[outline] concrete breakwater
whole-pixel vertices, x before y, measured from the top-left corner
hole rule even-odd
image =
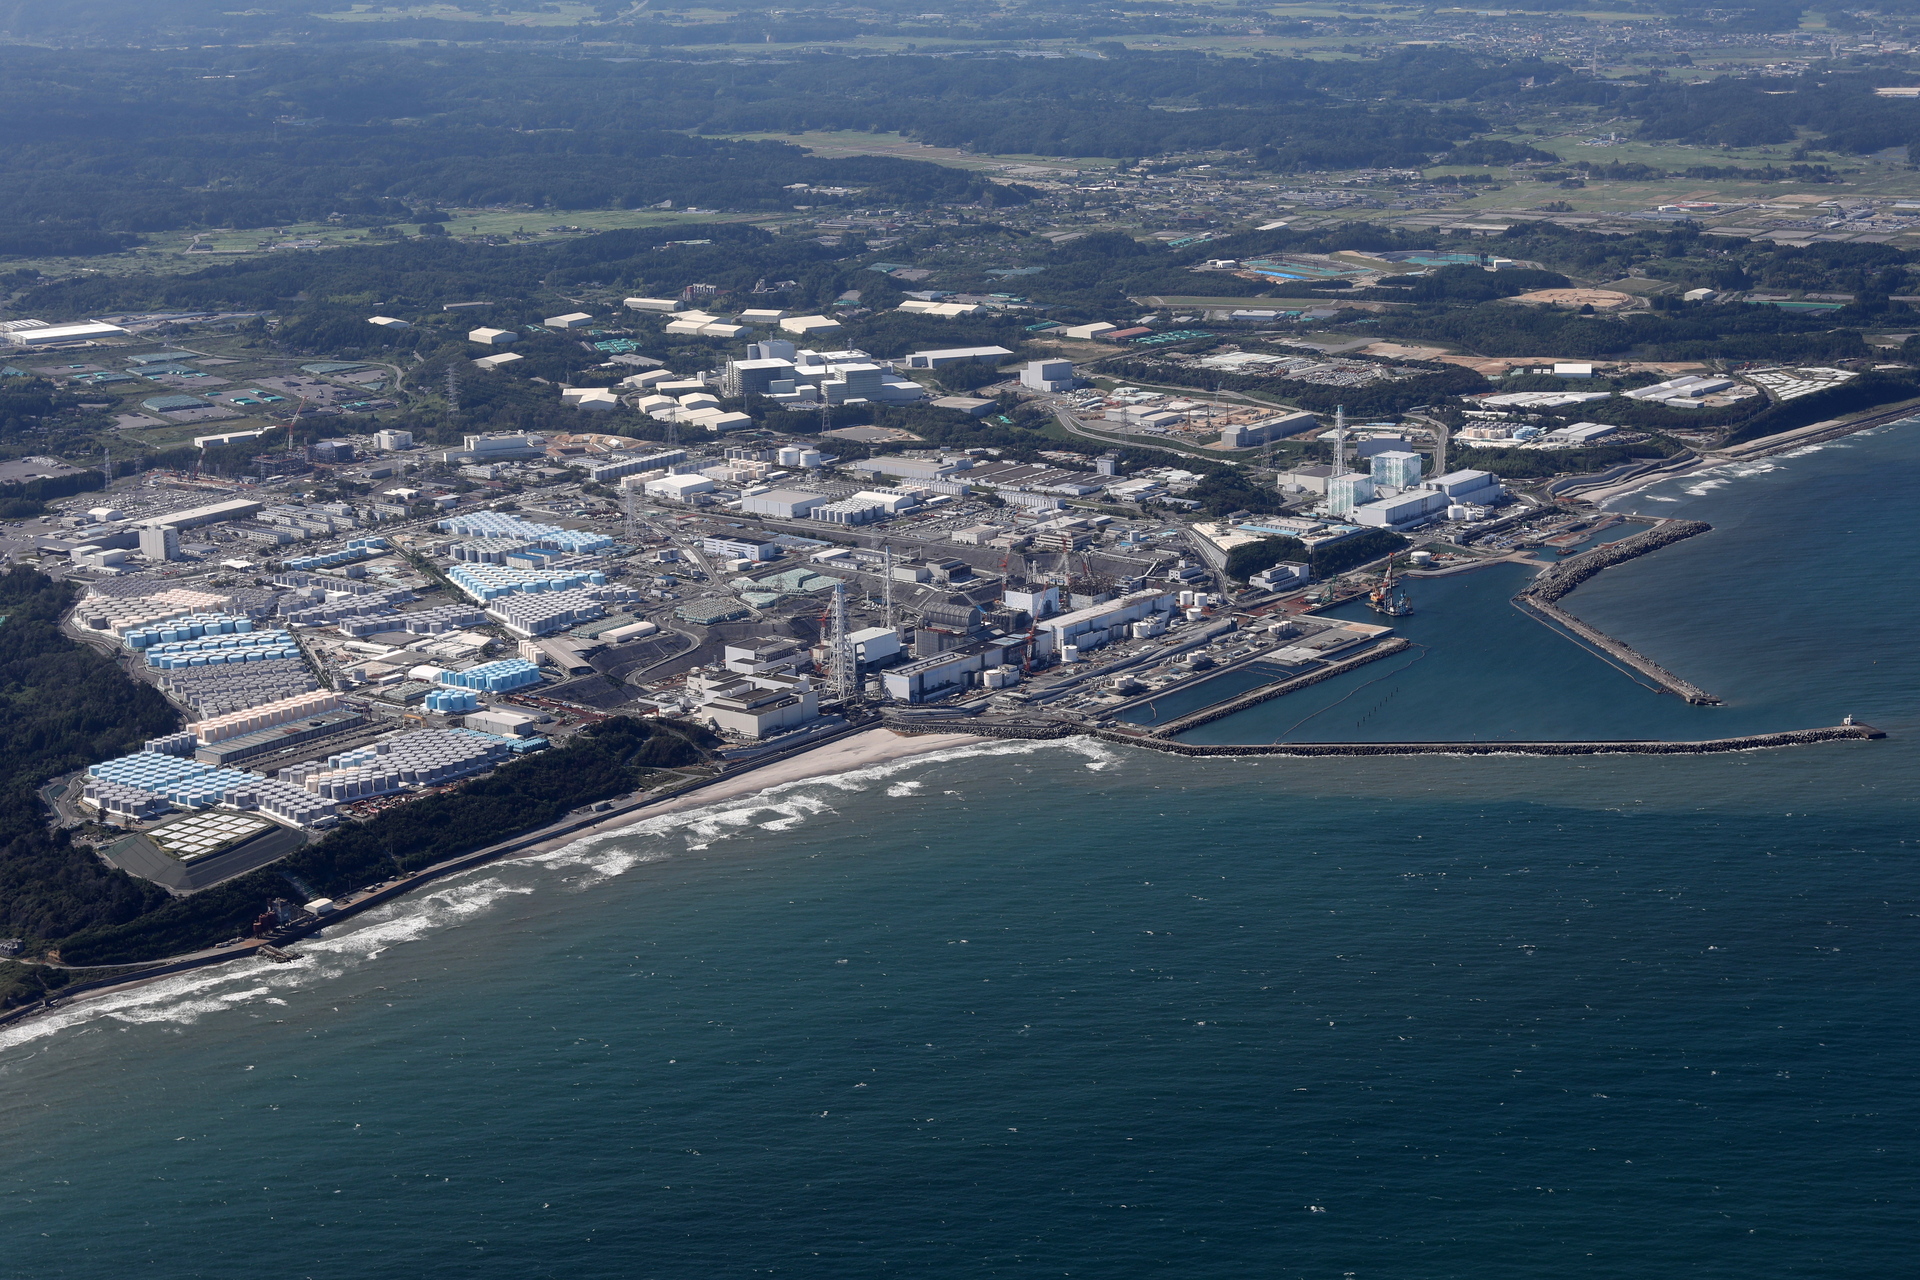
[[[1586,551],[1543,570],[1526,589],[1511,598],[1516,607],[1541,620],[1562,627],[1611,658],[1650,679],[1660,689],[1697,705],[1718,705],[1723,701],[1677,676],[1629,646],[1566,612],[1555,603],[1600,571],[1710,530],[1712,526],[1700,521],[1672,520],[1633,536]]]
[[[1395,637],[1356,655],[1314,671],[1265,685],[1234,698],[1193,712],[1145,731],[1158,738],[1173,738],[1184,732],[1279,697],[1335,677],[1355,668],[1406,650],[1412,643],[1403,638]]]
[[[908,734],[952,732],[1007,739],[1055,740],[1082,735],[1116,745],[1133,746],[1191,757],[1230,756],[1321,756],[1502,755],[1567,756],[1621,754],[1652,755],[1695,755],[1812,745],[1817,743],[1882,739],[1885,733],[1869,725],[1854,724],[1717,739],[1686,741],[1630,740],[1554,741],[1389,742],[1385,743],[1351,742],[1224,745],[1189,744],[1145,734],[1035,720],[999,723],[990,718],[960,719],[886,725],[895,732]]]
[[[1673,741],[1502,742],[1498,741],[1461,742],[1317,743],[1200,746],[1161,739],[1141,738],[1100,729],[1089,736],[1116,744],[1139,746],[1186,756],[1396,756],[1437,754],[1456,755],[1519,755],[1560,756],[1626,754],[1692,755],[1798,746],[1826,742],[1877,739],[1886,735],[1870,726],[1856,724],[1713,740]]]
[[[1597,547],[1568,558],[1541,572],[1521,594],[1547,604],[1559,600],[1580,584],[1605,568],[1625,562],[1672,544],[1710,531],[1712,526],[1704,522],[1687,520],[1669,520],[1627,538]]]

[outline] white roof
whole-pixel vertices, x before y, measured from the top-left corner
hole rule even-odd
[[[676,475],[661,477],[648,482],[645,487],[650,491],[675,492],[700,492],[714,488],[714,481],[704,476],[694,475]]]
[[[116,335],[125,335],[129,331],[119,326],[98,322],[84,322],[70,325],[48,326],[14,331],[14,340],[24,345],[33,345]]]
[[[1001,346],[980,346],[948,349],[918,351],[911,353],[911,358],[970,358],[989,355],[1010,356],[1013,352]],[[1067,360],[1062,358],[1031,362],[1035,365],[1054,364],[1072,364]]]

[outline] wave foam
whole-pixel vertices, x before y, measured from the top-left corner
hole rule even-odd
[[[671,838],[680,837],[689,851],[756,830],[785,832],[833,809],[830,793],[863,793],[911,768],[984,757],[1015,757],[1062,750],[1086,757],[1088,768],[1105,769],[1122,761],[1122,754],[1087,738],[1049,741],[972,744],[773,786],[763,791],[589,835],[558,850],[505,861],[421,893],[394,900],[296,944],[304,960],[289,965],[256,958],[185,972],[77,1002],[0,1029],[0,1052],[32,1046],[70,1030],[80,1034],[112,1027],[161,1026],[179,1030],[211,1014],[257,1005],[286,1007],[284,995],[338,978],[374,960],[393,947],[481,917],[505,898],[535,894],[541,883],[514,883],[496,873],[511,866],[560,871],[559,884],[580,892],[643,864],[673,856]],[[897,798],[914,794],[926,783],[913,779],[890,783],[884,793]],[[0,1074],[23,1060],[0,1062]]]

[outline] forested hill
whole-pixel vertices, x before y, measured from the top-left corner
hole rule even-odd
[[[370,44],[320,47],[61,51],[17,46],[0,51],[0,159],[10,179],[0,190],[0,253],[95,252],[120,246],[102,235],[205,226],[267,227],[340,214],[399,221],[440,206],[524,205],[557,210],[672,204],[745,211],[791,208],[794,184],[855,189],[846,199],[864,206],[1016,203],[1024,193],[962,170],[904,158],[818,159],[782,142],[743,142],[702,135],[832,129],[899,131],[938,144],[1002,153],[1138,156],[1207,147],[1246,150],[1269,170],[1420,164],[1484,127],[1471,105],[1555,79],[1562,69],[1536,61],[1509,62],[1445,50],[1409,50],[1355,62],[1144,54],[1034,61],[1012,57],[817,56],[782,62],[656,61]],[[831,204],[837,197],[809,191],[800,203]]]

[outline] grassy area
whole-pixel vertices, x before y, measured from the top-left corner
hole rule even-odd
[[[593,5],[562,0],[561,2],[503,9],[467,10],[456,4],[433,4],[406,6],[371,4],[353,4],[334,12],[312,14],[317,19],[336,22],[371,23],[418,19],[436,19],[446,21],[464,21],[479,24],[550,27],[571,27],[593,23],[598,15]]]
[[[1043,165],[1072,173],[1083,170],[1108,170],[1119,162],[1111,158],[1046,156],[1014,154],[1001,155],[981,154],[916,142],[897,133],[870,133],[851,131],[806,131],[802,132],[753,132],[710,136],[746,141],[779,141],[807,148],[820,157],[829,159],[858,155],[883,155],[931,162],[974,171],[996,171],[1012,165]]]
[[[270,228],[167,231],[149,234],[143,247],[121,254],[7,260],[8,270],[33,269],[51,277],[103,272],[119,275],[162,275],[197,271],[216,264],[273,253],[299,252],[270,246],[290,241],[317,241],[321,249],[397,242],[367,235],[366,230],[319,223],[302,223]],[[551,241],[616,229],[742,221],[776,221],[787,215],[612,209],[566,211],[510,209],[456,209],[448,209],[450,234],[460,239],[528,233],[527,242]],[[553,226],[575,227],[577,231],[548,231]],[[401,224],[408,234],[415,228]]]

